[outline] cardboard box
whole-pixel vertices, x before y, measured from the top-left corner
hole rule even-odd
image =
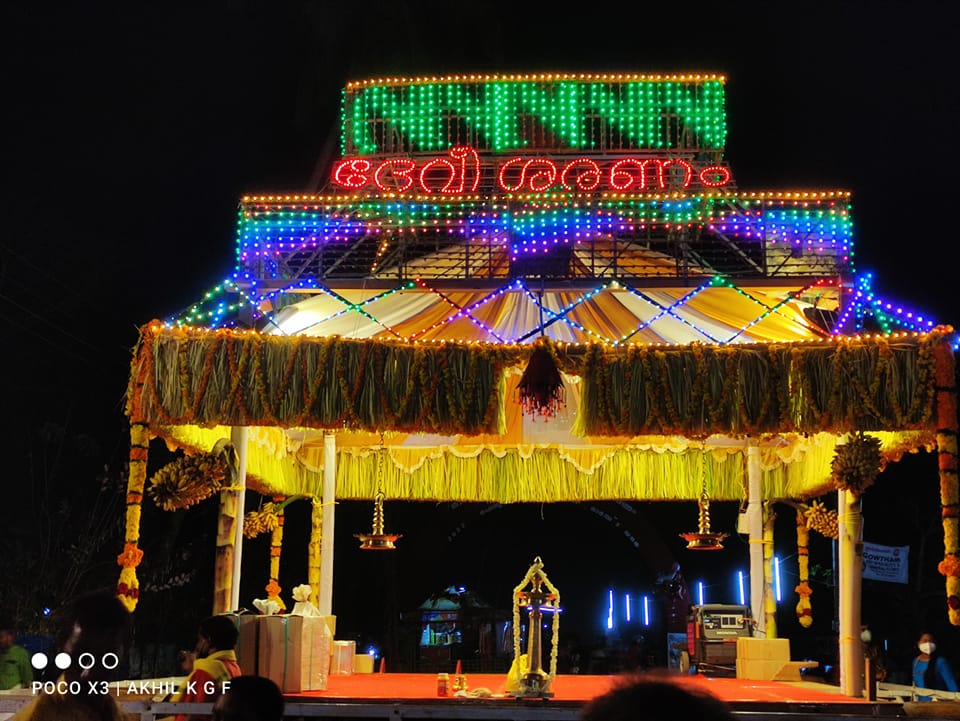
[[[332,638],[324,617],[288,615],[258,616],[259,636],[258,674],[275,681],[283,693],[325,689],[330,668]]]
[[[374,656],[367,654],[357,654],[354,656],[353,667],[353,672],[358,674],[373,673],[374,669]]]
[[[819,664],[813,661],[788,661],[784,662],[779,660],[744,660],[738,659],[736,663],[737,679],[789,681],[802,681],[801,670],[811,668],[817,668]]]
[[[328,615],[326,616],[322,616],[325,620],[329,629],[332,639],[336,637],[336,615]]]
[[[813,661],[789,661],[781,667],[772,680],[783,681],[802,681],[802,671],[806,669],[818,668],[820,663]]]
[[[789,639],[783,638],[768,639],[764,638],[741,637],[737,639],[737,651],[736,656],[738,660],[778,661],[784,664],[790,660],[790,650]]]
[[[243,673],[247,675],[258,675],[259,633],[258,614],[248,613],[241,614],[233,613],[225,614],[235,621],[239,634],[236,650],[237,660]]]
[[[761,680],[773,680],[784,666],[784,662],[773,660],[743,660],[738,658],[736,662],[736,674],[738,679]]]

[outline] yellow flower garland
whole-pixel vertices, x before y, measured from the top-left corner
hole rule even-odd
[[[274,497],[273,500],[276,505],[276,524],[271,533],[271,542],[269,566],[270,579],[265,589],[268,595],[268,600],[278,602],[281,611],[286,610],[286,605],[280,596],[281,588],[279,584],[279,570],[282,546],[284,523],[284,497]]]
[[[944,533],[944,558],[937,568],[946,578],[946,591],[949,619],[952,625],[960,625],[960,546],[958,542],[958,525],[960,521],[960,492],[958,488],[958,426],[954,355],[949,343],[942,343],[936,350],[936,395],[938,428],[937,439],[942,521]]]
[[[144,487],[146,482],[147,460],[149,445],[149,431],[146,423],[138,422],[131,422],[130,432],[131,442],[129,457],[129,471],[126,501],[127,506],[125,516],[126,521],[124,550],[117,558],[117,563],[122,568],[115,592],[118,598],[131,613],[136,607],[139,597],[139,583],[136,572],[144,554],[138,547],[140,528],[141,507]]]
[[[796,609],[799,623],[805,628],[811,627],[813,622],[810,598],[812,591],[809,586],[809,532],[806,515],[801,507],[797,507],[796,512],[798,571],[800,583],[795,590],[800,596]]]

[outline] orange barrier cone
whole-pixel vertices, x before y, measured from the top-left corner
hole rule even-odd
[[[462,665],[461,660],[457,660],[455,671],[456,676],[457,675],[461,675],[462,673]]]
[[[383,674],[384,673],[386,672],[385,661],[385,657],[381,657],[380,663],[379,666],[379,673]]]

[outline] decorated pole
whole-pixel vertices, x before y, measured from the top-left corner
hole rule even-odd
[[[764,637],[765,633],[764,590],[765,586],[763,532],[763,505],[759,446],[754,441],[747,446],[748,497],[747,520],[749,536],[750,586],[750,598],[751,612],[756,625],[756,636]]]
[[[336,467],[336,439],[333,432],[325,432],[324,437],[324,461],[322,495],[322,526],[320,580],[320,590],[318,607],[321,615],[328,616],[332,615],[332,591],[333,581],[335,505]]]
[[[859,494],[845,489],[839,489],[838,495],[839,537],[839,655],[840,687],[843,695],[860,698],[863,694],[863,650],[860,636],[861,616],[861,594],[863,558],[861,505]]]
[[[228,610],[238,610],[240,606],[240,588],[242,553],[243,537],[243,524],[242,520],[244,515],[246,479],[248,429],[244,427],[232,427],[231,432],[231,441],[237,452],[237,473],[232,485],[236,488],[235,495],[236,512],[234,516],[233,531],[233,573],[231,587],[230,606]]]
[[[321,582],[322,544],[323,522],[323,505],[321,499],[310,498],[311,504],[311,531],[308,546],[308,582],[311,587],[311,594],[310,603],[318,608]]]
[[[282,589],[279,584],[279,576],[285,518],[284,508],[291,499],[286,499],[282,496],[275,496],[272,498],[276,515],[276,522],[271,531],[269,563],[269,581],[265,588],[268,600],[277,603],[281,611],[286,610],[286,606],[280,595]]]
[[[776,515],[773,511],[770,503],[764,503],[764,509],[765,513],[763,525],[762,551],[763,559],[763,576],[764,638],[778,638],[776,618],[776,599],[773,586],[773,572],[774,530]]]
[[[245,496],[247,428],[234,426],[231,430],[229,443],[225,438],[217,442],[213,452],[226,462],[228,482],[220,487],[220,509],[217,515],[217,548],[213,574],[213,613],[226,613],[240,608],[240,554],[243,547],[243,508]]]

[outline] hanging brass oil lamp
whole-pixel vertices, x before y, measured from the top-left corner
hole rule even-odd
[[[396,541],[403,536],[399,534],[389,534],[385,532],[383,505],[384,498],[383,485],[383,460],[385,452],[384,443],[384,433],[380,434],[380,446],[378,450],[376,491],[374,501],[374,507],[372,529],[369,534],[358,533],[353,535],[361,541],[360,550],[394,550]]]
[[[687,550],[723,550],[722,542],[729,534],[712,532],[710,526],[710,512],[709,508],[710,502],[707,492],[704,464],[705,449],[701,447],[700,467],[701,483],[701,491],[698,500],[698,531],[679,534],[687,543]]]

